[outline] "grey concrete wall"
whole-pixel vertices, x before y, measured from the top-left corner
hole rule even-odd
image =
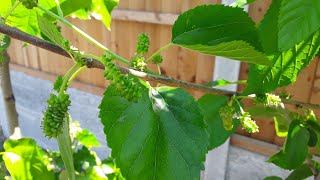
[[[36,139],[38,143],[41,147],[53,150],[57,150],[58,148],[56,141],[54,139],[48,140],[43,134],[40,128],[40,124],[42,117],[42,113],[46,107],[46,101],[52,89],[52,83],[49,81],[27,75],[21,72],[11,71],[11,75],[17,106],[17,110],[19,114],[19,121],[23,136]],[[221,159],[228,158],[227,165],[224,167],[225,162],[220,162],[218,159],[214,160],[214,166],[206,169],[208,175],[212,171],[216,172],[215,168],[221,168],[221,164],[226,172],[226,177],[216,176],[212,175],[206,179],[221,180],[225,179],[232,180],[255,180],[262,179],[266,176],[275,175],[286,177],[290,172],[282,170],[272,164],[263,162],[268,158],[259,154],[250,152],[236,147],[230,146],[227,157]],[[68,92],[72,101],[72,105],[70,108],[70,113],[74,120],[78,120],[83,128],[89,129],[90,131],[96,135],[102,146],[94,149],[101,158],[107,157],[110,153],[110,149],[106,145],[105,136],[103,132],[103,127],[98,117],[98,106],[102,98],[102,97],[90,94],[76,89],[70,88]],[[8,132],[5,117],[2,94],[0,90],[0,121],[5,135],[8,136]]]
[[[272,176],[278,176],[283,178],[284,180],[290,173],[290,171],[284,170],[281,169],[274,165],[275,164],[264,162],[269,158],[265,156],[260,154],[248,151],[237,147],[231,146],[229,149],[228,165],[227,166],[228,168],[226,172],[226,179],[229,180],[262,180],[265,178],[263,177]]]

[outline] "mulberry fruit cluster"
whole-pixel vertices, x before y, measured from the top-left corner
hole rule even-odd
[[[259,128],[254,120],[251,119],[251,115],[247,112],[242,112],[242,114],[238,117],[240,121],[241,124],[246,131],[250,133],[254,133],[259,132]]]
[[[121,96],[126,98],[127,100],[137,102],[138,100],[141,96],[140,88],[138,84],[136,83],[134,78],[130,78],[130,76],[121,74],[120,70],[114,63],[110,62],[106,62],[105,65],[106,69],[104,73],[104,77],[112,82],[111,85],[115,87],[116,91],[120,93]]]
[[[20,0],[21,3],[28,9],[34,9],[32,8],[37,7],[37,2],[38,4],[37,0]]]
[[[220,117],[222,118],[224,128],[227,130],[232,130],[234,126],[233,121],[233,117],[235,113],[235,108],[232,106],[227,105],[222,107],[219,110]]]
[[[255,99],[254,100],[254,101],[256,104],[261,103],[265,106],[272,107],[276,107],[281,106],[281,98],[279,96],[272,94],[267,93],[265,94],[260,94],[256,95]]]
[[[144,33],[140,33],[142,34],[139,34],[138,39],[136,53],[139,54],[144,55],[148,52],[149,48],[150,42],[148,34]]]
[[[145,58],[142,56],[135,56],[131,58],[133,59],[132,60],[130,66],[131,67],[136,70],[143,71],[145,71],[147,64],[145,62]]]
[[[153,64],[161,64],[162,63],[164,59],[162,58],[164,57],[159,54],[157,54],[157,56],[156,54],[152,60]]]
[[[48,106],[44,114],[42,125],[42,129],[44,133],[48,138],[52,138],[52,137],[56,138],[58,135],[62,133],[62,129],[64,121],[64,119],[67,115],[68,108],[71,102],[69,99],[69,95],[68,94],[64,94],[60,96],[59,97],[53,94],[50,94],[50,98],[47,101]]]

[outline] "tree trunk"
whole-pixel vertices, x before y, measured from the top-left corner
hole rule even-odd
[[[3,57],[3,62],[0,68],[0,83],[3,95],[6,115],[7,118],[6,118],[10,136],[12,138],[19,138],[21,137],[20,132],[18,118],[18,116],[15,105],[15,98],[12,90],[11,79],[10,80],[9,64],[10,58],[7,52],[4,52]]]

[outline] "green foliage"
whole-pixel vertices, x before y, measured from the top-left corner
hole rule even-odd
[[[285,86],[295,82],[297,76],[303,68],[307,66],[314,57],[316,53],[320,47],[320,41],[319,32],[315,33],[314,34],[287,51],[280,51],[278,47],[278,24],[279,18],[281,4],[280,1],[276,1],[274,0],[270,8],[266,14],[259,27],[258,31],[262,44],[264,50],[271,60],[272,58],[273,66],[269,67],[258,65],[250,65],[249,71],[248,82],[248,87],[244,90],[244,94],[253,94],[251,93],[260,94],[270,92],[276,89],[276,88]]]
[[[303,164],[303,165],[294,170],[286,179],[287,180],[303,180],[313,175],[313,173],[309,166],[307,164]]]
[[[76,135],[77,140],[86,147],[89,147],[100,146],[100,144],[97,139],[95,135],[90,132],[89,130],[85,129],[84,130],[77,132]]]
[[[142,91],[142,96],[137,103],[131,102],[122,97],[113,86],[109,86],[99,107],[100,111],[99,116],[104,126],[104,130],[107,136],[107,141],[108,145],[112,150],[112,155],[116,160],[117,165],[119,166],[124,177],[128,179],[199,179],[207,149],[208,136],[206,130],[206,125],[200,112],[201,111],[196,101],[186,92],[182,89],[178,88],[161,87],[156,90],[144,88]]]
[[[270,92],[275,90],[276,88],[286,86],[296,81],[297,76],[301,71],[302,69],[306,67],[315,56],[316,52],[320,46],[320,40],[319,33],[316,33],[315,35],[297,45],[293,48],[285,52],[276,53],[273,57],[273,67],[268,67],[260,65],[250,65],[249,72],[248,83],[247,87],[244,91],[244,94],[260,94]]]
[[[1,67],[5,57],[4,54],[5,56],[5,49],[0,49],[0,69]]]
[[[287,119],[287,115],[288,116],[290,117],[295,115],[295,113],[290,112],[278,106],[266,106],[263,104],[260,104],[253,106],[246,109],[247,112],[250,113],[251,116],[255,118],[269,118],[273,119],[275,124],[275,128],[277,136],[282,137],[286,137],[289,128],[290,120]]]
[[[267,176],[269,177],[265,177],[264,180],[282,180],[282,178],[277,176]]]
[[[284,146],[280,152],[272,156],[268,161],[273,163],[281,168],[290,170],[295,169],[301,166],[305,160],[307,156],[308,152],[308,143],[310,136],[308,130],[304,127],[300,125],[299,121],[293,121],[290,125],[287,138]]]
[[[95,153],[89,150],[86,146],[82,146],[82,148],[76,151],[73,155],[75,170],[78,172],[82,172],[83,170],[83,166],[87,166],[86,168],[95,166],[96,165],[97,165],[96,159],[97,157]]]
[[[24,6],[18,6],[10,15],[5,22],[9,25],[17,28],[32,35],[36,35],[40,33],[38,26],[37,18],[37,14],[35,9],[30,10],[28,9]],[[15,3],[10,0],[2,0],[1,2],[0,15],[3,16],[7,13],[14,4]]]
[[[106,27],[110,30],[111,20],[111,11],[108,10],[112,10],[117,4],[119,0],[92,0],[92,5],[90,11],[93,13],[99,14],[97,15],[101,17],[97,17],[101,20]],[[110,3],[110,5],[108,5],[109,3]],[[110,2],[112,2],[112,5],[111,3]]]
[[[223,120],[219,113],[220,107],[225,107],[228,103],[228,98],[226,97],[209,94],[202,96],[198,101],[199,104],[202,110],[205,117],[204,119],[208,125],[207,130],[209,134],[209,147],[208,145],[209,150],[210,150],[219,146],[225,142],[236,130],[240,124],[238,119],[234,118],[233,119],[233,126],[232,130],[226,130],[224,127]]]
[[[22,2],[23,5],[28,9],[34,9],[32,8],[37,7],[37,0],[20,0],[18,1]]]
[[[316,146],[318,139],[318,138],[316,133],[313,129],[309,128],[307,129],[310,135],[309,142],[308,140],[308,145],[309,147],[313,147]]]
[[[247,108],[246,111],[250,113],[252,117],[257,118],[272,118],[276,116],[281,116],[283,114],[283,110],[279,108],[275,107],[271,107],[267,106],[267,107],[262,104],[258,104],[254,106],[252,106]]]
[[[172,31],[172,43],[183,47],[198,51],[205,54],[221,56],[237,60],[266,65],[271,65],[271,61],[260,51],[262,49],[258,39],[258,35],[254,23],[251,18],[249,18],[247,13],[240,8],[234,8],[221,5],[205,5],[203,6],[199,6],[193,9],[187,11],[180,15],[174,25]]]
[[[59,0],[60,2],[60,7],[62,11],[64,16],[69,16],[73,14],[74,14],[74,12],[84,9],[89,9],[92,5],[92,0],[80,0],[82,1],[76,0],[65,0],[63,1]],[[58,14],[56,5],[55,7],[50,8],[50,11],[56,14]]]
[[[289,129],[289,124],[288,120],[283,116],[285,115],[278,115],[274,117],[275,128],[277,136],[282,137],[286,137],[288,133]]]
[[[0,50],[3,49],[7,49],[9,47],[11,40],[11,38],[7,35],[0,33]]]
[[[60,6],[65,17],[74,14],[76,15],[82,12],[82,17],[88,17],[90,13],[94,13],[98,16],[100,16],[100,18],[107,28],[110,28],[111,18],[110,13],[112,12],[107,9],[112,10],[117,4],[119,0],[80,0],[82,1],[76,0],[59,0]],[[38,26],[37,15],[38,14],[47,18],[51,21],[55,21],[56,20],[44,13],[40,10],[35,8],[31,9],[28,9],[24,6],[18,6],[10,15],[7,19],[6,23],[11,26],[19,28],[19,29],[32,35],[39,35],[40,31]],[[39,0],[38,4],[44,7],[57,15],[57,6],[53,0]],[[8,0],[1,0],[0,16],[4,16],[14,4],[14,1]],[[26,1],[26,3],[35,2],[34,0],[20,0],[22,1]],[[27,6],[30,8],[37,4],[33,4],[30,7],[28,3]]]
[[[220,80],[212,81],[206,84],[206,86],[225,86],[233,84],[245,84],[246,82],[246,80],[242,80],[234,82],[229,81],[224,79],[218,79]]]
[[[50,94],[50,98],[47,101],[48,106],[45,112],[44,111],[44,115],[42,123],[42,129],[44,133],[48,138],[52,138],[52,137],[56,138],[58,135],[62,133],[62,130],[63,124],[67,115],[68,108],[71,102],[69,99],[69,95],[68,94],[64,94],[60,96],[59,97],[53,94]]]
[[[25,180],[30,179],[46,179],[44,180],[56,179],[58,175],[60,179],[64,179],[68,178],[60,153],[50,151],[46,152],[36,145],[35,141],[27,138],[16,140],[7,140],[5,143],[5,152],[2,153],[5,164],[9,170],[12,178]],[[76,172],[78,176],[77,179],[97,179],[97,177],[107,177],[116,180],[121,180],[123,179],[119,170],[116,166],[113,158],[109,158],[103,161],[99,159],[94,151],[90,150],[92,143],[98,144],[94,142],[88,143],[83,143],[84,138],[86,142],[90,139],[97,141],[93,137],[94,135],[87,130],[81,128],[78,122],[72,124],[70,131],[73,138],[72,144],[76,144],[76,147],[72,147],[74,151],[73,158]],[[81,145],[75,142],[82,142]],[[72,134],[72,132],[76,132],[76,134]]]
[[[138,38],[137,45],[136,53],[139,54],[144,55],[148,52],[150,44],[150,42],[148,34],[144,33],[140,33],[142,34],[139,34]]]
[[[102,168],[98,166],[94,166],[89,168],[88,169],[85,173],[85,175],[84,175],[79,179],[82,180],[80,179],[89,180],[108,180],[107,176],[104,174],[102,169],[100,169]]]
[[[52,42],[57,45],[63,48],[64,48],[64,39],[62,35],[58,29],[58,27],[45,18],[41,16],[38,15],[37,18],[38,18],[38,22],[39,28],[41,32],[42,33]]]
[[[278,52],[278,19],[282,0],[273,0],[267,12],[261,22],[258,28],[258,32],[262,47],[263,47],[265,53],[272,56],[273,54]]]
[[[241,7],[248,4],[255,2],[257,0],[236,0],[235,2],[231,4],[231,6],[240,7]]]
[[[54,174],[48,169],[49,161],[48,157],[45,157],[46,153],[35,144],[37,143],[33,140],[24,138],[19,140],[7,140],[4,144],[5,153],[3,151],[3,159],[9,172],[13,179],[26,180],[30,179],[39,180],[44,180],[42,179],[50,180],[54,180]]]
[[[320,1],[314,0],[282,0],[279,17],[279,37],[278,42],[280,50],[287,50],[293,47],[297,44],[311,36],[316,32],[319,31],[320,25]]]

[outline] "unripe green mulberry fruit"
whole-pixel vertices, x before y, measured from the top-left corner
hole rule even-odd
[[[145,58],[142,56],[137,55],[137,56],[132,57],[131,60],[130,67],[131,67],[136,70],[143,71],[145,71],[147,64],[145,62]]]
[[[235,108],[232,106],[227,105],[222,107],[219,110],[220,117],[222,118],[224,128],[227,130],[232,130],[234,126],[233,121],[233,117],[235,112]]]
[[[48,138],[52,138],[52,137],[56,138],[58,135],[62,133],[62,129],[65,117],[67,116],[68,112],[67,112],[71,102],[69,99],[69,95],[68,94],[64,94],[58,97],[54,94],[50,94],[50,98],[47,101],[48,106],[45,112],[44,111],[44,115],[42,123],[42,129],[44,133]]]
[[[104,77],[109,80],[111,81],[111,85],[115,87],[116,90],[121,96],[126,98],[127,100],[137,102],[140,97],[142,96],[139,85],[138,84],[134,78],[130,77],[130,75],[124,75],[121,73],[119,68],[113,63],[109,61],[105,61],[105,68]]]
[[[159,54],[157,54],[157,56],[156,54],[152,60],[152,63],[155,64],[161,64],[162,63],[164,59],[162,58],[164,57]]]
[[[150,42],[148,34],[144,33],[140,33],[142,34],[139,34],[138,39],[136,53],[139,54],[144,55],[148,52],[149,48]]]

